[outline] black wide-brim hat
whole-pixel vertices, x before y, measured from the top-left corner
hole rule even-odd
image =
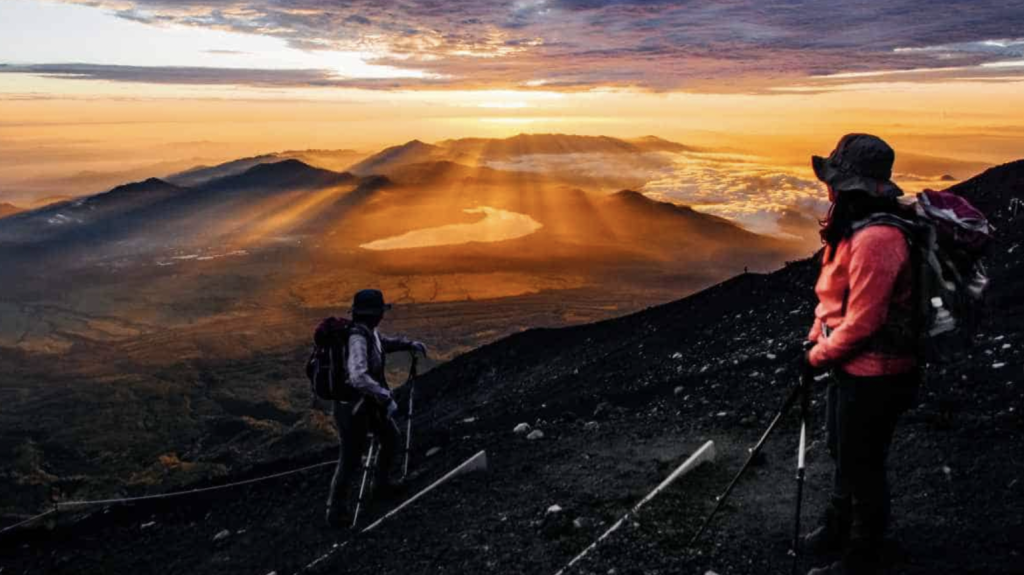
[[[353,304],[351,310],[352,314],[375,315],[383,314],[386,311],[391,309],[393,305],[385,303],[383,295],[380,290],[372,289],[365,289],[356,293],[353,299]]]
[[[828,157],[812,156],[812,166],[818,179],[830,185],[836,192],[861,191],[875,197],[884,198],[896,198],[903,195],[902,191],[891,179],[895,154],[892,148],[879,137],[867,134],[847,134],[841,138],[835,149]]]

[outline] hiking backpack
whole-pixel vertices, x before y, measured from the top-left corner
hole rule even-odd
[[[989,279],[981,259],[991,242],[993,229],[984,214],[962,197],[950,192],[924,190],[907,208],[905,213],[899,216],[887,213],[875,214],[854,224],[853,231],[876,225],[889,225],[900,229],[907,239],[914,268],[915,328],[921,347],[926,348],[928,339],[957,330],[969,337]]]
[[[312,392],[319,398],[335,401],[354,401],[359,393],[349,384],[347,365],[348,340],[353,325],[351,321],[343,318],[329,317],[321,321],[314,333],[314,342],[312,351],[306,366],[306,374],[310,381]]]

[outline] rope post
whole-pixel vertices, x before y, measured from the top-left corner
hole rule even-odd
[[[410,387],[408,404],[407,409],[406,436],[402,479],[406,478],[408,474],[411,445],[412,420],[414,412],[413,408],[415,389],[415,379],[417,376],[417,365],[418,359],[416,353],[412,351],[411,356],[411,361],[409,377],[407,383]]]
[[[368,491],[367,486],[371,468],[375,462],[374,458],[375,454],[376,440],[375,436],[368,434],[370,438],[369,445],[363,470],[363,475],[360,486],[355,510],[353,516],[352,529],[355,529],[358,523],[360,511],[364,500],[364,496]]]

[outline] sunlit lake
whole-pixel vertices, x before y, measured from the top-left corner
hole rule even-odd
[[[361,245],[362,248],[373,250],[388,250],[429,247],[460,244],[474,242],[495,242],[514,239],[529,235],[544,226],[528,215],[484,206],[463,210],[470,214],[484,214],[485,218],[473,223],[462,223],[415,230],[396,236],[380,239]]]

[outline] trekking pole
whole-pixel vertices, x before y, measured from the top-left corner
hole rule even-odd
[[[354,530],[357,524],[362,504],[364,500],[364,496],[367,492],[367,485],[369,472],[373,464],[376,442],[376,436],[371,436],[364,466],[363,474],[358,495],[355,511],[353,517],[352,527]]]
[[[723,505],[726,499],[740,479],[750,466],[763,447],[768,438],[791,407],[802,391],[802,384],[795,387],[790,393],[770,424],[754,447],[749,449],[749,456],[740,470],[728,485],[724,492],[716,498],[716,504],[688,545],[692,547],[706,530],[712,519]]]
[[[800,532],[802,497],[805,478],[805,460],[809,405],[809,385],[802,383],[801,387],[802,391],[801,398],[801,424],[797,462],[797,484],[793,547],[793,561],[791,573],[797,575],[800,550]]]
[[[409,376],[407,382],[410,386],[409,397],[407,411],[406,441],[404,457],[402,478],[404,479],[408,474],[411,443],[411,436],[415,383],[415,379],[417,376],[417,366],[418,358],[415,352],[411,352],[411,362]]]

